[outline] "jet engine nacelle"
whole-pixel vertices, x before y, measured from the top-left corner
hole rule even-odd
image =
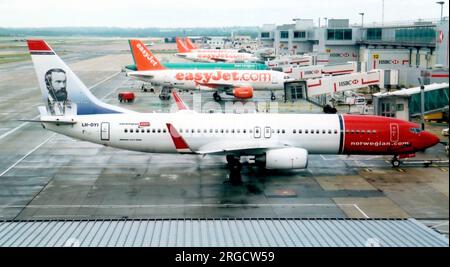
[[[307,168],[308,164],[308,154],[307,150],[300,148],[281,148],[279,149],[274,149],[268,150],[265,154],[265,161],[264,159],[266,169],[303,169]]]
[[[233,95],[237,98],[244,99],[248,99],[253,97],[253,88],[251,87],[237,87],[233,89]]]

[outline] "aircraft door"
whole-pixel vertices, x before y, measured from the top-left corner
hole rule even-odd
[[[110,139],[110,126],[109,122],[102,122],[101,125],[101,131],[100,136],[102,141],[109,141]]]
[[[255,127],[254,130],[254,138],[261,138],[261,128],[259,127]]]
[[[391,123],[390,126],[390,141],[393,142],[398,142],[399,138],[399,127],[397,123]]]
[[[271,134],[272,132],[270,127],[265,127],[264,130],[264,138],[271,138]]]

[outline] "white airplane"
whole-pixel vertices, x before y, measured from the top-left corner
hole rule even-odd
[[[177,56],[190,60],[194,61],[211,62],[227,62],[231,63],[240,62],[251,62],[260,61],[261,59],[254,55],[250,53],[243,53],[235,51],[231,51],[219,49],[215,50],[213,49],[206,51],[198,50],[200,51],[190,49],[186,47],[184,43],[177,37],[176,39],[178,51]]]
[[[188,110],[176,94],[174,98],[181,110],[174,113],[139,113],[106,104],[97,99],[69,68],[43,40],[28,40],[28,45],[46,107],[39,107],[40,115],[39,123],[46,129],[81,140],[117,148],[150,153],[171,153],[205,155],[210,154],[226,155],[231,173],[237,173],[241,170],[240,156],[254,156],[257,163],[268,169],[307,169],[309,154],[378,154],[394,155],[393,164],[400,164],[396,156],[404,156],[428,148],[440,142],[435,135],[421,130],[417,124],[387,117],[325,114],[203,114]],[[55,113],[56,108],[63,113]]]
[[[182,41],[177,37],[176,39],[177,43],[177,47],[179,47],[181,45],[185,51],[196,52],[204,53],[207,52],[215,52],[219,51],[221,52],[236,53],[240,51],[237,49],[201,49],[196,46],[191,40],[190,38],[186,37],[185,40],[184,45]]]
[[[185,69],[166,69],[142,42],[138,40],[130,40],[130,45],[134,59],[138,69],[146,69],[142,71],[135,71],[127,72],[127,75],[146,82],[150,82],[155,85],[175,87],[180,89],[199,90],[205,90],[214,91],[213,98],[217,101],[221,100],[220,92],[224,92],[237,98],[244,99],[253,98],[253,90],[268,90],[272,91],[272,99],[274,100],[274,90],[283,90],[285,82],[293,80],[290,76],[282,72],[270,70],[207,70]]]

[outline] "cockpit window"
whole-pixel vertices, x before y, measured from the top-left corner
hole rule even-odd
[[[413,133],[417,134],[421,132],[422,130],[419,128],[410,128],[410,131]]]

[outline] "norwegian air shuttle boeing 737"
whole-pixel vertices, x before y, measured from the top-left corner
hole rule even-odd
[[[273,90],[283,90],[285,82],[293,79],[283,72],[268,70],[213,70],[191,69],[168,69],[162,65],[159,61],[146,47],[140,40],[129,40],[130,47],[138,69],[143,71],[136,71],[128,72],[127,75],[157,85],[165,85],[183,89],[196,90],[194,89],[214,91],[213,97],[217,101],[221,101],[220,93],[224,92],[237,98],[246,99],[253,97],[253,90],[268,90],[272,91],[272,97],[274,97]]]
[[[241,156],[255,156],[255,161],[268,169],[307,169],[309,154],[359,154],[394,155],[393,164],[398,164],[397,156],[408,155],[435,145],[440,141],[435,135],[421,130],[417,124],[387,117],[325,114],[203,114],[188,110],[178,96],[174,95],[179,111],[174,113],[139,113],[104,103],[97,99],[68,67],[43,40],[29,40],[28,45],[34,65],[45,106],[39,108],[41,114],[39,121],[46,129],[81,140],[122,149],[153,153],[173,153],[203,155],[208,154],[225,154],[231,170],[239,171],[241,164],[239,160]]]

